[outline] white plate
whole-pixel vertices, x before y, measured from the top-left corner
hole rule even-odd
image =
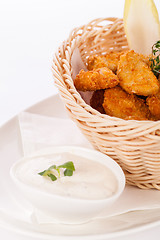
[[[83,237],[83,240],[104,240],[112,237],[116,237],[146,229],[160,224],[160,209],[130,212],[125,214],[126,218],[131,219],[136,216],[136,221],[132,221],[128,224],[123,220],[124,215],[123,214],[118,217],[113,217],[94,220],[92,222],[80,225],[74,225],[52,224],[48,225],[42,224],[40,230],[36,224],[32,224],[30,220],[30,207],[26,202],[24,205],[24,199],[22,199],[23,205],[18,205],[21,201],[21,197],[16,194],[18,194],[9,176],[9,171],[12,164],[17,160],[22,157],[22,149],[18,122],[18,118],[16,116],[0,128],[0,159],[1,163],[0,172],[0,224],[1,228],[0,233],[2,238],[4,234],[4,228],[24,235],[20,235],[22,240],[26,236],[30,236],[30,239],[40,239],[51,240],[58,239],[63,240],[72,239],[77,240]],[[56,95],[37,104],[27,110],[29,112],[49,116],[65,118],[67,117],[62,103],[58,96]],[[19,198],[19,202],[16,202],[15,196]],[[6,239],[13,239],[13,237]],[[18,239],[18,237],[14,239]]]

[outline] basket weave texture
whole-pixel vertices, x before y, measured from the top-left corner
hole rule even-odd
[[[160,190],[160,121],[147,121],[125,120],[113,117],[100,113],[85,103],[78,92],[77,92],[73,82],[71,60],[74,50],[78,47],[79,51],[80,51],[83,62],[86,63],[88,56],[95,54],[104,54],[111,51],[121,52],[128,49],[128,45],[124,31],[123,20],[116,18],[103,18],[94,20],[86,25],[74,29],[71,33],[68,38],[59,48],[54,57],[52,68],[55,82],[65,106],[70,116],[95,148],[103,153],[108,155],[118,162],[122,168],[125,174],[127,183],[133,185],[146,189],[153,188]]]

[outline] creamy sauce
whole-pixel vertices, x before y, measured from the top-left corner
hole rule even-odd
[[[31,185],[36,187],[43,191],[63,196],[76,198],[87,199],[103,199],[107,198],[115,193],[118,187],[118,183],[116,178],[110,169],[109,169],[104,165],[95,161],[75,155],[66,152],[62,154],[54,154],[47,156],[48,155],[29,159],[19,166],[16,172],[16,176],[23,182],[28,185]],[[58,165],[63,164],[68,161],[72,161],[74,164],[76,170],[73,172],[73,176],[62,176],[59,178],[55,181],[51,181],[51,179],[47,177],[41,177],[38,173],[49,168],[52,164]]]

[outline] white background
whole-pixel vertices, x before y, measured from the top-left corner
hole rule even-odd
[[[53,0],[0,0],[0,125],[29,106],[52,95],[57,93],[57,90],[54,86],[51,70],[51,61],[54,53],[62,41],[66,39],[73,28],[87,23],[95,18],[104,17],[123,17],[124,0]],[[130,239],[139,240],[143,239],[147,240],[152,239],[159,239],[160,233],[160,227],[124,237],[118,238],[115,240],[126,240]],[[160,14],[160,7],[159,0],[155,1]],[[5,240],[10,240],[9,234]]]
[[[0,0],[0,124],[30,105],[53,94],[57,91],[54,87],[51,71],[51,61],[54,53],[62,41],[66,39],[73,28],[87,23],[95,18],[112,16],[123,17],[123,12],[124,0],[57,0]]]

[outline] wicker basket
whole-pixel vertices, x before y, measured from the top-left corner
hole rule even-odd
[[[76,90],[72,78],[71,58],[74,50],[78,47],[82,58],[85,64],[87,59],[87,57],[93,54],[99,54],[111,51],[115,51],[119,52],[129,48],[128,47],[127,41],[124,33],[123,20],[115,18],[108,18],[104,19],[96,19],[88,24],[75,29],[72,31],[68,39],[59,47],[58,51],[55,55],[52,66],[55,83],[71,118],[77,123],[77,125],[96,149],[108,155],[118,162],[125,172],[127,183],[133,185],[146,189],[153,188],[160,190],[160,121],[147,121],[125,120],[113,117],[100,113],[85,103],[78,92]]]

